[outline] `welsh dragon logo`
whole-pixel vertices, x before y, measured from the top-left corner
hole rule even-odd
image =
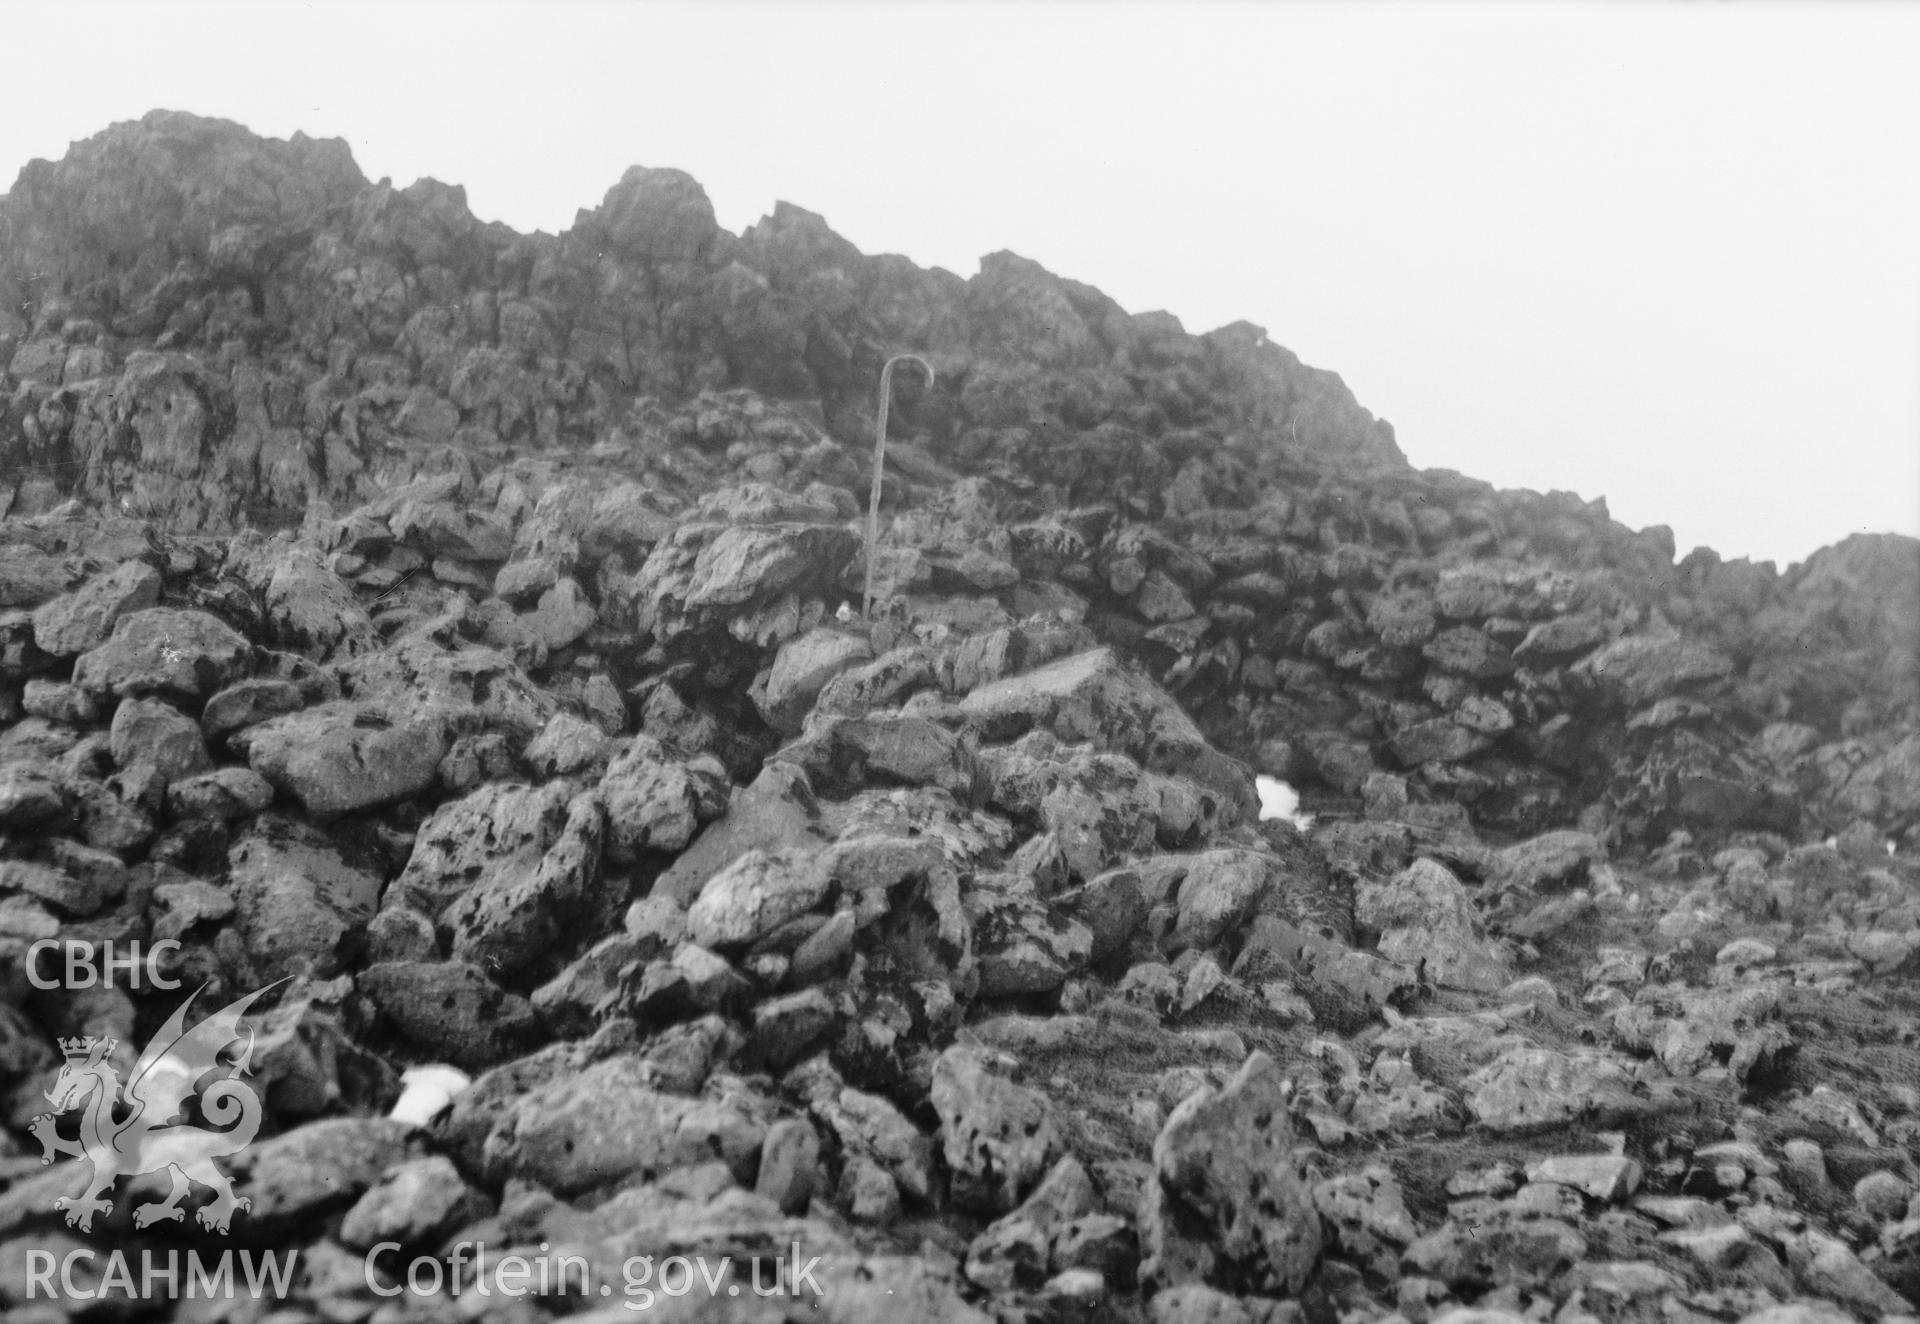
[[[256,1092],[239,1077],[250,1073],[253,1034],[239,1030],[241,1017],[271,985],[221,1008],[188,1030],[184,1021],[203,984],[174,1013],[141,1053],[124,1088],[110,1058],[118,1040],[90,1036],[59,1041],[66,1060],[46,1097],[53,1109],[33,1119],[30,1129],[43,1145],[43,1165],[62,1155],[91,1161],[93,1176],[83,1195],[55,1199],[69,1226],[90,1232],[93,1216],[110,1214],[114,1205],[107,1197],[117,1179],[168,1170],[172,1184],[166,1200],[141,1204],[132,1212],[135,1227],[186,1219],[181,1205],[194,1183],[211,1188],[215,1197],[196,1212],[196,1220],[207,1230],[226,1235],[235,1211],[251,1209],[251,1199],[234,1196],[231,1179],[213,1162],[244,1150],[259,1130],[262,1109]],[[197,1094],[200,1115],[217,1130],[189,1123],[182,1115],[202,1076],[217,1069],[227,1072]],[[58,1117],[81,1109],[78,1140],[65,1139],[56,1133]],[[231,1063],[220,1059],[244,1037],[245,1047]]]

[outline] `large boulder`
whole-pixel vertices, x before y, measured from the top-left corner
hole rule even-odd
[[[449,732],[442,714],[402,709],[393,717],[380,707],[348,701],[336,701],[266,721],[230,737],[230,743],[245,754],[251,767],[278,789],[297,798],[310,814],[325,819],[412,796],[432,785],[441,760],[449,752]]]
[[[228,570],[252,588],[265,609],[265,623],[273,645],[319,657],[360,654],[374,648],[379,641],[371,619],[346,582],[326,569],[313,549],[281,542],[265,543],[254,533],[235,540],[228,557]]]
[[[632,166],[606,194],[600,208],[579,218],[581,227],[602,238],[611,252],[626,260],[642,264],[699,262],[720,232],[712,205],[700,183],[685,172],[677,169]]]
[[[600,795],[606,807],[609,851],[616,860],[632,860],[643,852],[677,853],[686,848],[700,829],[727,808],[724,771],[710,758],[690,762],[672,756],[660,742],[645,734],[635,736],[611,762],[600,782]]]
[[[1201,1089],[1176,1107],[1153,1146],[1154,1175],[1148,1184],[1142,1230],[1147,1260],[1142,1273],[1168,1286],[1196,1282],[1235,1292],[1296,1295],[1318,1260],[1322,1244],[1321,1220],[1292,1153],[1294,1138],[1288,1119],[1289,1090],[1276,1062],[1264,1052],[1254,1052],[1222,1089]]]
[[[238,928],[257,974],[265,980],[301,973],[324,979],[341,972],[377,908],[381,882],[366,860],[350,859],[334,841],[315,829],[290,819],[269,815],[256,821],[228,852],[228,887],[235,905]]]
[[[201,727],[209,738],[217,738],[276,716],[297,711],[305,705],[306,698],[299,685],[287,680],[257,678],[239,682],[224,689],[209,699],[201,715]]]
[[[1019,1204],[1041,1177],[1059,1149],[1060,1141],[1046,1095],[1012,1080],[1012,1059],[984,1048],[958,1045],[944,1051],[932,1070],[931,1102],[940,1119],[944,1153],[952,1176],[954,1202],[986,1212],[1005,1213]]]
[[[959,736],[927,717],[882,712],[859,717],[829,716],[820,718],[806,735],[780,751],[776,757],[804,768],[814,789],[823,796],[846,798],[868,785],[934,786],[961,797],[969,794],[974,780],[974,761]]]
[[[483,728],[526,741],[539,734],[561,706],[555,696],[539,685],[507,654],[488,647],[450,645],[438,629],[406,634],[382,648],[338,664],[343,690],[377,713],[420,723],[439,713],[465,733]]]
[[[965,907],[979,959],[979,994],[989,997],[1050,993],[1087,966],[1093,954],[1093,934],[1085,925],[1013,887],[995,886],[980,879],[965,895]]]
[[[763,690],[753,697],[767,723],[782,734],[796,735],[819,693],[833,677],[873,658],[868,639],[842,629],[818,628],[785,643],[776,655]]]
[[[820,808],[805,773],[795,765],[780,761],[769,762],[751,784],[733,791],[727,811],[703,830],[654,883],[654,894],[689,905],[711,877],[746,852],[823,843],[825,839],[819,828]]]
[[[745,947],[811,910],[827,897],[833,881],[819,856],[788,851],[774,853],[751,849],[709,879],[687,913],[687,932],[692,941],[709,948]]]
[[[436,557],[449,557],[467,561],[502,561],[511,553],[512,530],[496,518],[449,500],[435,499],[433,494],[424,493],[400,500],[387,519],[394,538]]]
[[[658,638],[671,638],[709,619],[725,620],[788,593],[810,590],[823,595],[831,591],[860,545],[856,533],[837,524],[775,522],[720,525],[693,523],[683,525],[651,552],[630,590],[638,606],[638,626]]]
[[[284,1238],[352,1204],[393,1166],[418,1154],[407,1124],[386,1117],[340,1117],[314,1121],[246,1147],[231,1158],[237,1190],[250,1198],[252,1204],[233,1230]]]
[[[356,976],[355,987],[378,1006],[403,1039],[437,1059],[444,1059],[471,1070],[489,1066],[515,1050],[525,1048],[539,1033],[532,1007],[525,998],[502,989],[478,967],[466,961],[378,961]]]
[[[1465,1082],[1467,1108],[1478,1123],[1490,1131],[1505,1133],[1545,1131],[1583,1120],[1602,1122],[1636,1114],[1646,1106],[1635,1094],[1633,1078],[1619,1060],[1593,1052],[1570,1053],[1519,1043],[1473,1073]]]
[[[1608,698],[1627,707],[1641,707],[1681,690],[1724,677],[1732,671],[1732,661],[1705,643],[1678,636],[1633,636],[1622,637],[1586,656],[1569,670]]]
[[[75,663],[73,684],[100,698],[161,694],[189,700],[203,699],[251,672],[254,650],[245,638],[211,614],[194,610],[154,607],[119,616],[107,641],[82,654]]]
[[[33,607],[57,599],[78,578],[79,569],[69,560],[52,555],[36,547],[12,543],[0,546],[0,608]]]
[[[507,976],[544,959],[596,907],[605,813],[594,793],[575,793],[562,781],[539,787],[491,784],[442,806],[419,830],[407,866],[386,893],[383,908],[405,908],[435,921],[447,933],[453,954],[497,975]]]
[[[144,562],[133,560],[91,579],[73,592],[43,604],[33,612],[35,644],[50,655],[62,657],[83,654],[108,641],[120,617],[158,605],[162,581],[159,573]]]
[[[117,707],[110,730],[110,747],[115,763],[124,770],[144,766],[153,769],[165,783],[211,770],[212,764],[199,725],[166,702],[156,699],[127,699]]]
[[[1473,902],[1462,883],[1442,863],[1422,858],[1386,882],[1362,884],[1358,890],[1356,916],[1361,923],[1380,932],[1379,953],[1385,957],[1418,970],[1428,981],[1446,987],[1493,993],[1512,981],[1512,969],[1504,952],[1487,938]]]
[[[723,1103],[662,1093],[656,1088],[657,1068],[641,1056],[613,1057],[533,1090],[515,1105],[485,1140],[484,1158],[488,1171],[497,1177],[518,1176],[569,1197],[643,1173],[654,1176],[722,1158],[740,1180],[751,1182],[767,1125]]]
[[[1131,755],[1150,770],[1184,775],[1219,799],[1221,827],[1258,821],[1258,799],[1251,770],[1214,748],[1178,704],[1158,686],[1126,667],[1111,648],[1101,647],[1063,658],[1031,671],[979,686],[961,700],[957,708],[962,721],[989,742],[1009,741],[1035,729],[1050,730],[1064,742],[1095,742],[1099,747]]]

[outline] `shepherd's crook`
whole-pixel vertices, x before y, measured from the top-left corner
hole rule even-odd
[[[898,354],[886,361],[881,372],[866,550],[866,570],[863,600],[863,618],[871,620],[874,573],[877,553],[879,508],[881,495],[892,373],[895,364],[904,360],[916,363],[925,371],[929,389],[934,384],[935,374],[930,364],[917,354]]]

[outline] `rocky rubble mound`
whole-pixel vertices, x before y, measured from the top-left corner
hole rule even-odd
[[[859,252],[790,205],[735,238],[684,174],[636,169],[558,238],[477,223],[454,187],[369,185],[339,143],[262,141],[233,125],[159,112],[32,165],[0,203],[14,241],[0,256],[0,1194],[0,1298],[12,1318],[59,1320],[102,1303],[26,1292],[31,1256],[81,1248],[292,1247],[302,1270],[284,1300],[237,1303],[224,1319],[629,1318],[634,1257],[733,1265],[657,1308],[704,1319],[1791,1320],[1910,1315],[1920,1292],[1920,544],[1856,536],[1783,574],[1613,524],[1603,505],[1407,467],[1386,424],[1244,323],[1199,337],[1005,253],[970,280]],[[260,1137],[229,1163],[245,1206],[224,1231],[137,1213],[165,1183],[123,1177],[111,1209],[69,1218],[83,1175],[49,1139],[48,1096],[71,1038],[122,1079],[191,989],[200,1014],[272,985],[247,1017]],[[860,614],[872,390],[886,356],[911,349],[939,369],[933,391],[903,385],[888,450],[875,613]],[[578,1259],[604,1297],[562,1277],[527,1297],[393,1293],[424,1258],[444,1284],[471,1283],[487,1258]],[[181,991],[46,977],[104,965],[110,950],[150,949]],[[472,1076],[444,1107],[394,1109],[407,1071],[442,1062]],[[1261,819],[1258,775],[1300,786],[1309,819]],[[782,1296],[748,1276],[791,1252]]]

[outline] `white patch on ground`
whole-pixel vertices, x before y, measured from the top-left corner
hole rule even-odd
[[[407,1068],[401,1075],[403,1090],[389,1116],[414,1126],[428,1126],[440,1113],[450,1106],[455,1096],[471,1084],[470,1076],[452,1066],[437,1064]]]
[[[1313,820],[1311,815],[1300,813],[1300,799],[1298,794],[1287,782],[1262,774],[1256,776],[1256,787],[1261,806],[1260,818],[1263,822],[1274,818],[1286,820],[1302,831],[1308,830]]]

